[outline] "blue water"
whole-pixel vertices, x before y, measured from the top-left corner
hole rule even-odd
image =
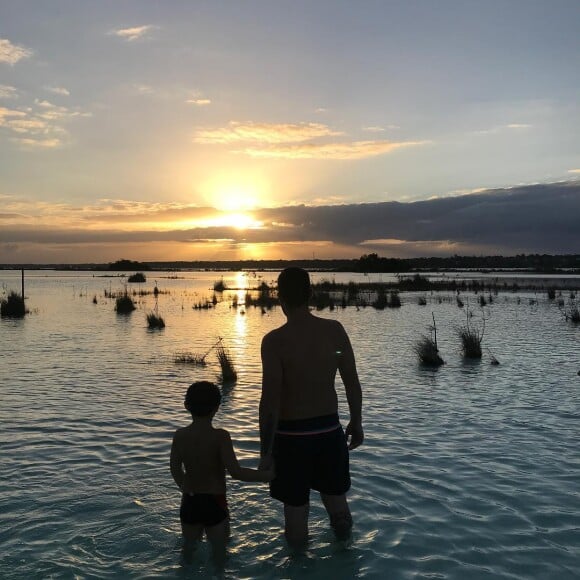
[[[402,294],[402,308],[377,312],[371,308],[324,311],[319,315],[340,319],[351,335],[364,391],[365,445],[351,454],[353,486],[349,496],[356,526],[350,545],[334,541],[318,496],[311,496],[311,545],[304,556],[290,554],[281,535],[283,520],[280,506],[268,497],[267,485],[227,481],[232,520],[232,541],[224,573],[226,578],[513,578],[579,578],[580,559],[580,327],[565,322],[556,304],[540,294],[500,294],[482,312],[473,294],[464,297],[479,325],[485,315],[484,358],[479,362],[463,362],[456,330],[467,317],[450,294],[427,295],[428,306],[418,306],[416,294]],[[258,456],[259,346],[262,334],[284,322],[279,308],[262,315],[258,308],[231,308],[232,292],[214,310],[198,311],[190,307],[208,293],[217,277],[214,273],[154,274],[142,288],[152,289],[154,277],[165,294],[159,296],[159,312],[168,324],[163,331],[148,331],[145,318],[154,305],[153,296],[138,298],[138,309],[129,316],[118,316],[103,291],[123,289],[122,279],[80,273],[28,272],[26,293],[31,312],[23,321],[0,319],[0,578],[203,578],[218,574],[204,542],[190,563],[183,558],[178,518],[179,494],[169,475],[168,456],[173,430],[189,422],[181,401],[190,382],[220,376],[216,357],[210,352],[206,368],[174,364],[174,355],[181,351],[204,353],[221,335],[232,356],[240,379],[224,392],[224,402],[214,422],[230,430],[243,465],[256,467]],[[435,371],[419,367],[412,346],[432,321],[431,312],[436,318],[440,351],[447,364]],[[243,287],[261,280],[234,273],[224,276],[228,284]],[[5,289],[19,289],[19,273],[0,272]],[[342,418],[347,419],[345,398],[338,380]],[[491,366],[490,352],[502,363]]]

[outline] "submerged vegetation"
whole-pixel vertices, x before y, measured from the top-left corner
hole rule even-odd
[[[458,334],[461,340],[462,348],[462,353],[464,358],[473,359],[481,359],[482,355],[482,351],[481,344],[483,339],[485,328],[485,318],[481,319],[483,320],[481,328],[476,327],[471,320],[472,314],[469,308],[466,313],[466,322],[464,326],[458,329]]]
[[[444,360],[440,357],[437,341],[437,332],[434,313],[432,313],[433,321],[433,325],[429,327],[430,332],[430,336],[422,336],[415,345],[414,349],[419,359],[419,361],[422,365],[438,367],[444,364]]]
[[[0,317],[22,318],[26,315],[27,311],[24,298],[21,294],[11,291],[7,296],[0,301]]]
[[[141,272],[137,272],[137,273],[130,275],[127,280],[130,283],[142,283],[146,282],[146,276]]]
[[[128,314],[135,310],[136,307],[131,297],[126,294],[123,295],[116,298],[116,304],[115,309],[118,314]]]
[[[218,359],[221,369],[222,384],[234,383],[237,379],[237,372],[234,366],[231,356],[220,339],[215,347]]]
[[[165,322],[163,318],[156,313],[153,312],[149,314],[148,313],[147,318],[148,328],[153,329],[160,329],[165,328]]]

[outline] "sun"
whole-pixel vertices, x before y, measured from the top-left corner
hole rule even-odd
[[[261,227],[263,224],[247,213],[235,212],[229,212],[217,219],[222,223],[220,225],[227,227],[232,227],[239,230],[254,229]]]

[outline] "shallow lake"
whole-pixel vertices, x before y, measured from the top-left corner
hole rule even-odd
[[[355,523],[352,542],[345,546],[332,538],[319,497],[311,496],[311,543],[305,555],[291,555],[281,535],[283,520],[280,506],[268,497],[267,485],[227,481],[233,534],[225,571],[226,578],[327,578],[578,579],[580,558],[580,326],[565,321],[557,304],[543,293],[523,292],[494,294],[492,303],[480,308],[475,294],[464,293],[465,308],[459,308],[452,293],[425,294],[427,305],[418,305],[418,293],[402,293],[402,308],[378,311],[370,307],[325,310],[317,314],[340,320],[351,336],[364,393],[365,445],[351,453],[352,489],[349,495]],[[153,295],[136,296],[137,310],[128,316],[117,315],[106,293],[123,291],[125,279],[94,272],[38,272],[26,273],[26,297],[31,313],[22,320],[0,319],[0,578],[204,578],[216,573],[204,542],[190,563],[183,560],[178,513],[180,497],[169,473],[168,458],[173,430],[189,422],[182,404],[186,386],[198,379],[218,380],[220,369],[214,351],[207,354],[205,367],[174,363],[177,352],[204,354],[222,336],[239,374],[236,385],[224,387],[224,402],[214,422],[230,430],[243,465],[255,468],[258,458],[258,406],[260,391],[260,342],[263,334],[284,322],[282,310],[242,307],[246,287],[274,280],[277,273],[223,273],[225,284],[242,290],[226,292],[214,309],[196,310],[191,307],[212,294],[213,283],[222,276],[213,272],[148,273],[145,285],[129,285],[130,291],[159,289],[158,310],[167,324],[163,330],[149,331],[145,317],[156,305]],[[456,329],[466,323],[466,307],[472,308],[474,325],[485,325],[482,360],[467,362],[462,358]],[[439,347],[446,364],[435,371],[419,366],[413,347],[421,335],[428,334],[434,313]],[[0,272],[4,290],[20,289],[20,272]],[[336,274],[336,281],[386,280],[390,277]],[[342,385],[337,378],[343,424],[348,417]],[[501,364],[490,365],[491,354]],[[240,305],[231,307],[234,294]]]

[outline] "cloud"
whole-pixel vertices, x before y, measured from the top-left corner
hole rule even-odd
[[[378,126],[366,126],[368,127],[363,127],[363,131],[374,133],[380,133],[385,131],[385,128]]]
[[[190,104],[198,106],[205,106],[211,104],[211,100],[206,98],[194,98],[186,100],[186,104]]]
[[[314,123],[289,123],[279,124],[247,122],[243,123],[231,121],[225,128],[198,130],[193,140],[199,143],[212,144],[217,144],[241,142],[256,142],[272,144],[279,143],[293,143],[307,141],[314,138],[337,136],[343,133],[334,131],[324,124]]]
[[[6,63],[13,65],[21,60],[29,57],[33,54],[32,50],[16,45],[12,44],[9,40],[0,38],[0,63]]]
[[[142,38],[157,27],[152,25],[143,25],[141,26],[132,27],[121,29],[113,30],[108,34],[114,35],[127,41],[131,42]]]
[[[12,141],[22,146],[25,150],[36,149],[51,149],[65,145],[69,134],[64,125],[73,118],[90,116],[90,113],[85,112],[55,105],[46,100],[36,99],[33,107],[14,109],[0,107],[0,129],[11,133]]]
[[[63,87],[45,87],[45,90],[54,94],[62,96],[70,96],[70,91],[67,89]]]
[[[499,133],[508,130],[517,130],[528,129],[534,126],[530,124],[518,123],[510,123],[508,124],[500,125],[493,127],[489,129],[475,131],[474,133],[482,135]]]
[[[219,210],[175,204],[158,204],[118,200],[102,200],[92,205],[79,207],[30,201],[8,196],[3,197],[0,219],[0,244],[97,244],[196,243],[228,239],[235,244],[300,244],[305,248],[315,243],[331,249],[327,253],[340,251],[339,256],[358,256],[371,251],[393,256],[428,256],[461,254],[580,253],[580,238],[577,232],[577,217],[580,213],[580,182],[569,182],[529,185],[415,202],[393,202],[316,206],[301,205],[259,209],[251,212],[253,219],[262,223],[261,228],[241,230],[226,225],[203,227],[197,224],[220,222],[206,217],[220,214]]]
[[[0,107],[0,126],[2,126],[6,123],[5,119],[9,117],[22,117],[26,116],[26,112],[18,110],[10,109],[4,107]]]
[[[62,145],[62,141],[58,138],[46,139],[22,138],[17,138],[16,141],[22,145],[26,147],[48,149],[56,148]]]
[[[244,153],[253,157],[295,159],[313,159],[344,160],[361,159],[386,154],[400,148],[423,145],[430,142],[426,141],[393,142],[388,141],[357,141],[341,143],[328,143],[324,144],[310,143],[291,145],[284,144],[258,148],[246,148],[237,152]]]
[[[18,97],[18,93],[16,88],[12,86],[6,85],[0,85],[0,98],[11,99],[16,98]]]

